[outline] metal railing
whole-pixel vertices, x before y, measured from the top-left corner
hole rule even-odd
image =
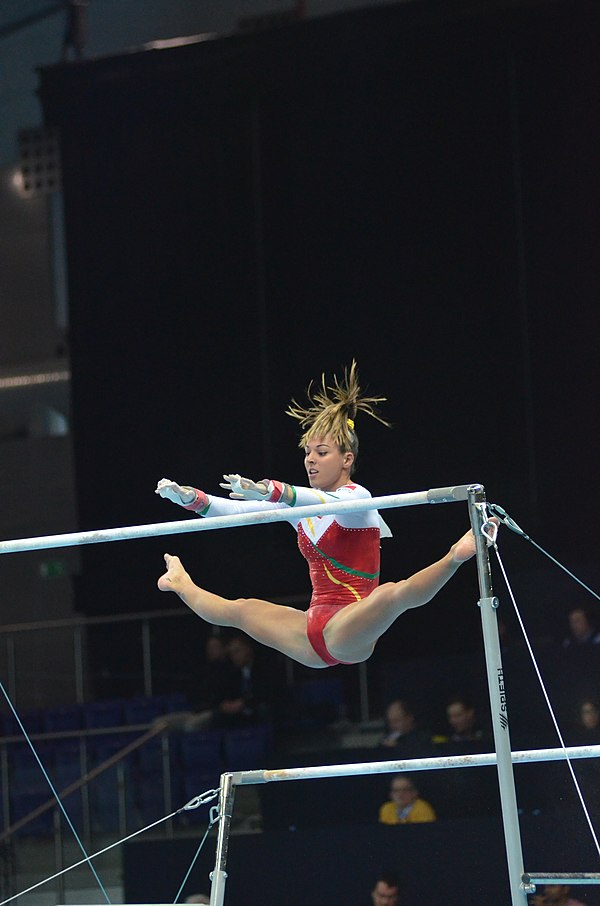
[[[85,849],[90,850],[94,839],[117,831],[121,839],[141,821],[131,814],[133,782],[131,765],[127,765],[128,758],[160,736],[162,794],[158,817],[172,812],[171,768],[171,746],[166,721],[158,719],[150,725],[123,726],[39,734],[28,737],[35,748],[72,740],[78,743],[81,774],[77,779],[56,792],[61,803],[66,803],[72,816],[77,811]],[[0,737],[0,773],[2,784],[2,810],[5,828],[0,834],[0,854],[3,863],[2,884],[4,891],[14,894],[18,871],[18,845],[22,833],[31,833],[33,827],[38,837],[46,838],[53,849],[55,869],[57,902],[65,902],[65,886],[64,819],[56,798],[48,789],[47,798],[24,815],[13,821],[10,789],[14,785],[12,748],[25,745],[22,736]],[[94,782],[112,770],[116,772],[110,787],[115,792],[116,814],[106,827],[100,826],[94,818],[91,802]],[[91,741],[120,735],[124,737],[139,734],[135,739],[128,741],[114,753],[91,768],[89,747]],[[165,821],[163,825],[165,836],[174,837],[173,821]],[[42,831],[34,824],[50,812],[51,819]],[[74,802],[73,796],[78,793],[80,798]]]
[[[97,626],[130,623],[139,623],[139,652],[141,656],[141,668],[140,685],[144,695],[151,697],[154,693],[154,684],[150,627],[152,622],[160,619],[179,620],[193,616],[190,612],[183,608],[106,615],[108,616],[80,617],[0,625],[0,634],[4,651],[7,689],[13,703],[17,703],[20,688],[27,684],[20,682],[16,642],[18,638],[40,632],[45,633],[61,630],[68,631],[72,639],[65,643],[65,649],[71,648],[73,667],[73,693],[71,700],[81,704],[86,700],[86,690],[92,683],[87,665],[85,640],[89,629]]]

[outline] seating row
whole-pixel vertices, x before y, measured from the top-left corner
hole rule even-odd
[[[76,825],[83,819],[84,801],[88,801],[91,829],[98,832],[113,832],[120,828],[135,829],[164,815],[167,810],[180,808],[196,795],[218,786],[220,774],[224,771],[246,770],[265,767],[272,744],[272,725],[264,724],[220,731],[212,730],[156,736],[121,759],[119,753],[140,734],[110,733],[74,738],[35,741],[35,750],[56,791],[60,793],[79,780],[81,776],[115,758],[114,764],[88,782],[83,794],[79,791],[72,793],[65,802],[68,813]],[[26,742],[6,744],[9,794],[9,811],[4,824],[13,824],[53,796],[38,761]],[[54,809],[50,809],[23,830],[23,834],[44,834],[51,830]],[[205,820],[206,812],[199,816],[189,813],[193,819]]]
[[[190,707],[186,697],[183,693],[150,697],[121,698],[80,704],[75,703],[57,707],[26,711],[20,718],[28,734],[64,732],[130,725],[141,725],[151,723],[156,717],[169,712],[186,710]],[[22,735],[18,721],[12,713],[0,714],[0,736]]]

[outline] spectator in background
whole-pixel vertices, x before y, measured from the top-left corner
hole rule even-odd
[[[386,721],[386,732],[379,745],[395,751],[389,753],[391,758],[410,758],[428,755],[432,750],[431,734],[419,727],[411,704],[405,699],[395,699],[387,706],[385,715]]]
[[[210,896],[203,894],[194,894],[186,898],[184,902],[186,904],[210,904]]]
[[[577,706],[575,724],[569,734],[569,745],[600,745],[600,703],[593,697],[584,697]],[[594,819],[600,812],[600,761],[596,757],[579,761],[577,765],[577,777],[588,808]]]
[[[571,721],[571,731],[569,735],[569,742],[573,745],[593,745],[600,744],[600,702],[593,696],[584,696],[573,709]]]
[[[192,680],[188,694],[188,698],[194,712],[199,713],[212,710],[219,700],[223,687],[228,684],[233,668],[227,652],[227,644],[225,636],[219,631],[208,636],[205,645],[204,660],[199,676],[195,675]]]
[[[392,777],[390,788],[391,799],[380,807],[379,814],[379,822],[388,825],[392,825],[416,823],[427,823],[436,821],[437,816],[431,805],[419,796],[419,791],[416,785],[408,775],[398,774]]]
[[[598,632],[589,612],[586,608],[580,607],[574,607],[568,614],[569,633],[564,639],[562,645],[563,649],[578,649],[589,646],[600,644],[600,632]]]
[[[209,635],[205,642],[204,657],[198,670],[194,670],[187,684],[186,696],[190,705],[190,711],[171,712],[156,719],[155,724],[164,724],[166,730],[192,732],[209,727],[213,724],[215,710],[233,681],[234,669],[228,655],[225,636],[218,630]]]
[[[257,661],[255,646],[251,639],[242,633],[236,632],[226,643],[222,637],[211,636],[207,641],[206,653],[207,657],[203,678],[198,685],[198,696],[191,695],[193,711],[173,713],[159,717],[156,722],[162,724],[169,730],[192,732],[207,728],[232,728],[270,720],[272,716],[272,704],[276,685],[264,661]]]
[[[545,885],[539,889],[530,901],[530,906],[585,906],[582,902],[570,896],[571,887],[564,885]]]
[[[570,608],[567,616],[568,624],[568,634],[563,638],[559,656],[549,668],[555,670],[554,683],[554,700],[559,702],[559,707],[568,714],[572,714],[573,702],[597,693],[597,678],[600,672],[600,633],[595,622],[595,612],[587,610],[584,606],[578,605]]]
[[[257,658],[255,645],[248,636],[237,631],[231,638],[227,646],[227,653],[233,669],[229,675],[227,688],[223,689],[221,697],[213,712],[213,726],[220,727],[242,726],[251,723],[258,723],[270,720],[272,716],[272,706],[275,684],[265,662]]]
[[[450,731],[447,738],[439,740],[445,742],[452,751],[463,754],[474,751],[482,751],[491,741],[489,732],[484,731],[480,724],[474,703],[466,697],[456,697],[449,700],[446,705],[446,716]]]
[[[371,892],[370,902],[370,906],[401,906],[400,897],[400,883],[396,875],[386,872],[379,875]],[[366,900],[364,906],[367,906]]]

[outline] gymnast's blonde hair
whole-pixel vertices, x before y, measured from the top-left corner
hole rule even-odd
[[[308,405],[302,406],[293,398],[285,413],[298,420],[304,431],[299,442],[299,447],[303,447],[311,440],[329,435],[343,453],[349,451],[354,454],[353,472],[358,452],[358,439],[355,428],[355,420],[358,412],[364,412],[389,428],[390,423],[379,417],[374,405],[386,401],[386,397],[361,396],[357,366],[354,359],[349,369],[345,368],[342,380],[333,375],[333,385],[327,385],[325,373],[322,374],[320,384],[316,386],[311,382],[307,389]]]

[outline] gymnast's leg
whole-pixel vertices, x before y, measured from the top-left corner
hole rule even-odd
[[[472,557],[475,552],[475,538],[470,530],[456,543],[444,557],[405,580],[387,583],[375,589],[368,597],[350,604],[334,615],[324,629],[324,638],[328,650],[335,659],[345,662],[354,663],[367,659],[373,651],[376,641],[395,621],[405,611],[428,603],[456,572],[461,564]]]
[[[306,627],[306,613],[292,608],[256,599],[244,599],[230,600],[205,590],[195,584],[176,556],[165,554],[166,572],[158,579],[158,588],[162,591],[173,591],[198,615],[211,624],[239,629],[258,641],[309,667],[326,667],[308,641]]]

